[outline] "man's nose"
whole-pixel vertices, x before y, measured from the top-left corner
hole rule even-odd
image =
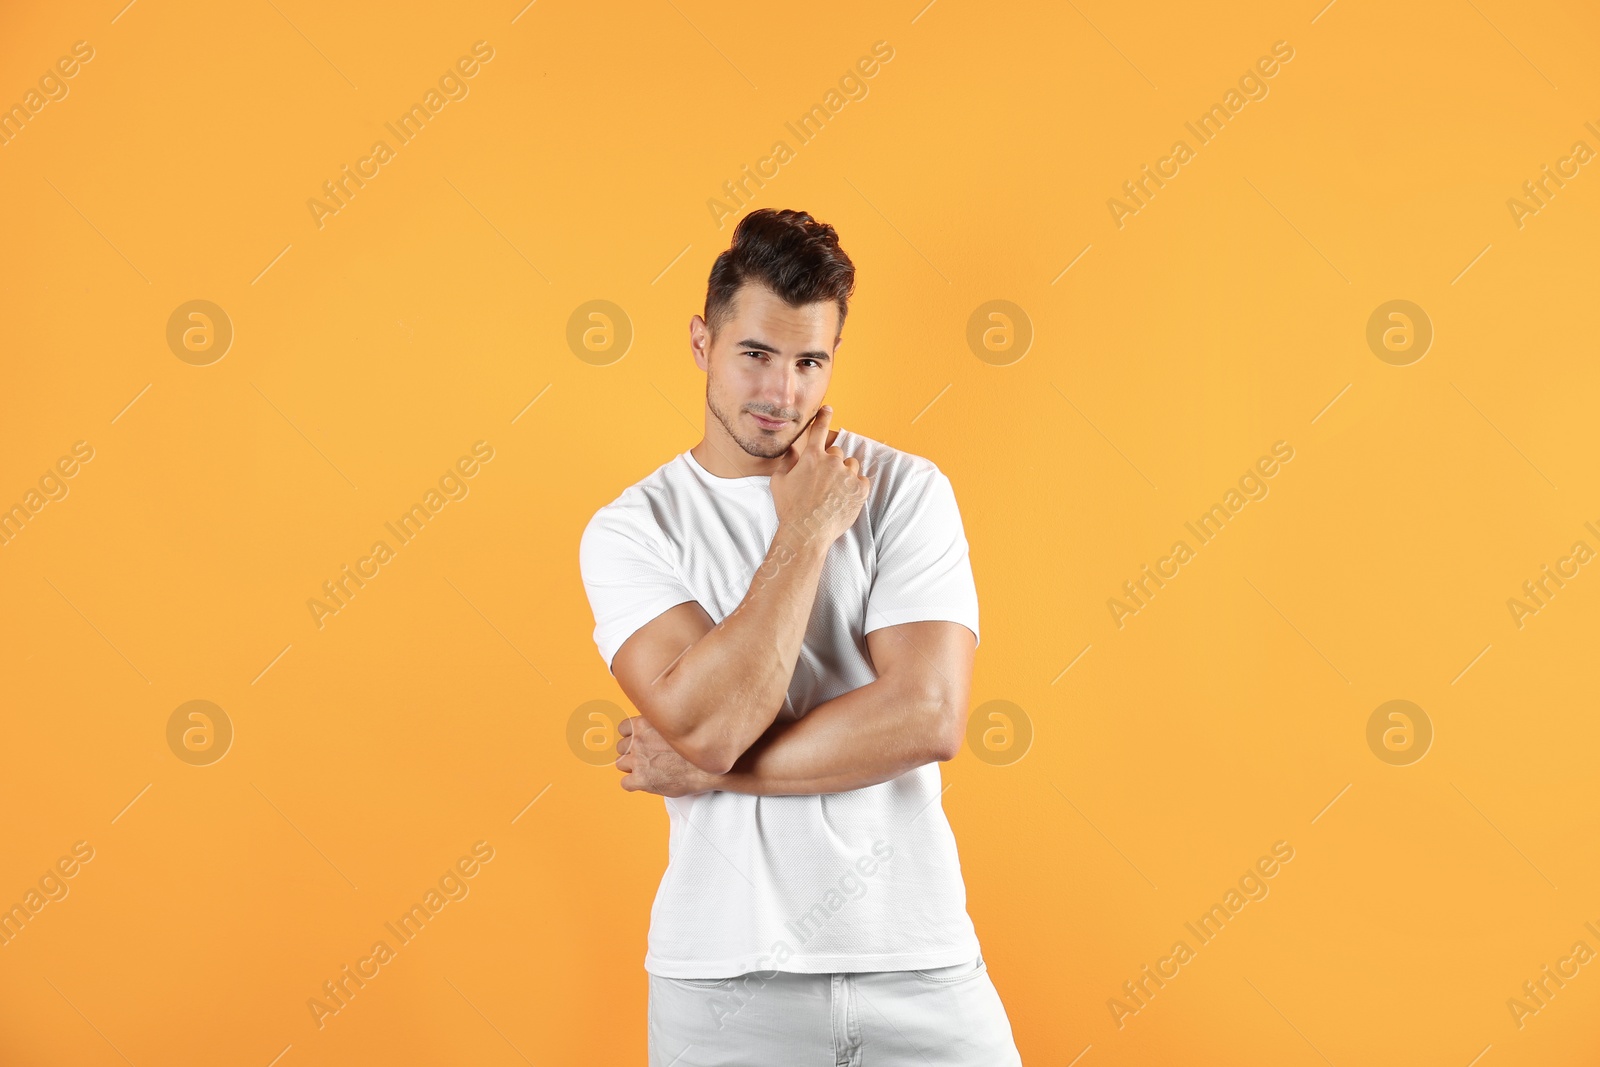
[[[767,387],[764,391],[764,398],[774,411],[791,412],[795,410],[799,392],[799,375],[792,367],[774,372],[773,379],[767,383]]]

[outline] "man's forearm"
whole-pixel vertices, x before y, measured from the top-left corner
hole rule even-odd
[[[726,774],[707,776],[706,789],[761,795],[805,795],[848,791],[888,781],[924,764],[952,758],[949,711],[929,696],[882,678],[814,707],[801,719],[778,723],[769,728]]]
[[[666,704],[679,710],[661,731],[676,748],[703,754],[729,765],[771,726],[781,709],[792,680],[829,545],[812,529],[780,525],[744,599],[728,616],[684,650],[655,683],[663,688]]]

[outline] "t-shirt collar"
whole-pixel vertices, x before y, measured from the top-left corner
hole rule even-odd
[[[682,455],[687,464],[704,484],[716,491],[735,493],[747,491],[752,488],[770,489],[771,475],[758,475],[735,477],[723,477],[711,473],[697,460],[691,450],[686,450]],[[845,431],[841,427],[834,443],[838,444]]]

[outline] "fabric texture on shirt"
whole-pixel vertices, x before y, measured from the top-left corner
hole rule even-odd
[[[967,912],[956,844],[941,805],[939,763],[931,762],[878,785],[839,793],[799,796],[755,796],[718,791],[664,800],[669,814],[668,864],[653,904],[645,965],[650,973],[673,978],[723,978],[762,969],[810,973],[920,969],[953,965],[978,954],[978,940]],[[978,634],[978,603],[963,526],[951,483],[932,461],[842,429],[833,444],[858,461],[872,485],[855,523],[830,546],[780,721],[800,718],[816,706],[876,679],[865,636],[876,629],[917,621],[952,621]],[[637,630],[677,604],[694,600],[718,623],[743,601],[779,526],[768,475],[724,479],[711,474],[686,450],[625,491],[593,516],[580,539],[580,570],[595,618],[594,641],[609,670],[617,651]]]

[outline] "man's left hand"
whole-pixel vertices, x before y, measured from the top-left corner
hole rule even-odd
[[[715,790],[718,777],[702,770],[685,759],[670,746],[653,726],[642,716],[634,716],[623,720],[619,727],[618,757],[614,766],[625,774],[620,783],[625,790],[647,792],[667,797],[677,797]]]

